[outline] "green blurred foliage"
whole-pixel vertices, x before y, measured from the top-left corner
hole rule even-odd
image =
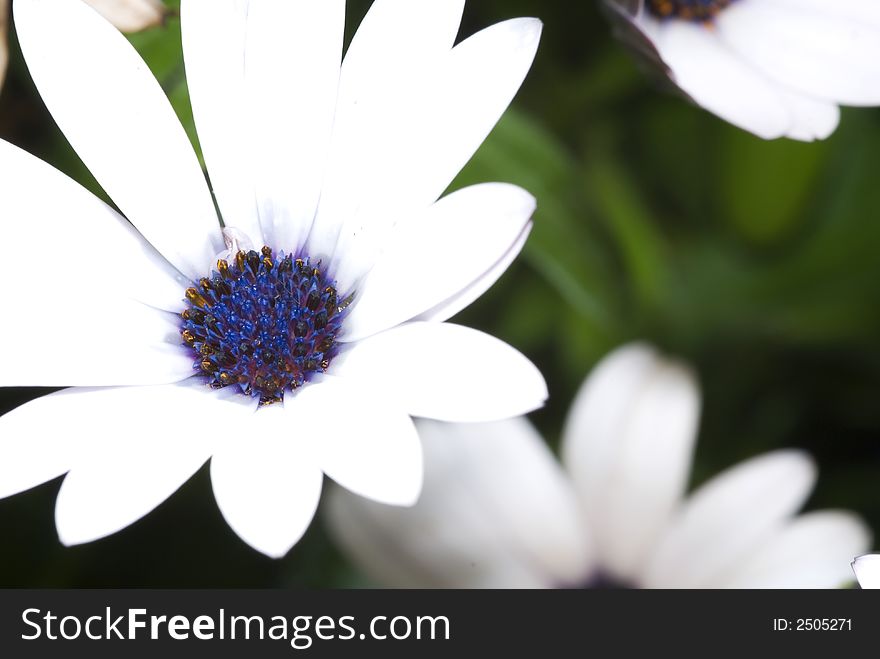
[[[598,359],[616,345],[635,339],[649,340],[693,363],[704,386],[704,409],[694,483],[739,460],[781,446],[798,446],[810,450],[820,462],[820,483],[809,506],[848,507],[862,513],[880,530],[880,495],[876,487],[880,449],[880,348],[880,260],[876,254],[880,245],[880,112],[870,109],[846,110],[838,132],[824,143],[764,142],[654,88],[615,41],[594,4],[543,0],[471,0],[461,35],[514,15],[537,15],[546,23],[537,63],[512,107],[452,187],[493,179],[523,185],[539,199],[534,230],[521,258],[489,293],[462,314],[460,321],[489,331],[518,346],[538,363],[550,384],[551,401],[533,418],[554,445],[575,390]],[[145,520],[107,540],[71,550],[58,547],[50,515],[57,482],[0,503],[0,526],[16,531],[0,548],[0,585],[273,585],[330,586],[362,584],[361,578],[338,555],[318,522],[285,561],[266,560],[237,541],[219,516],[204,471]],[[52,123],[33,88],[13,41],[11,75],[0,99],[0,132],[103,194]],[[181,57],[179,22],[173,17],[166,26],[130,37],[160,81],[192,139],[196,141]],[[363,0],[349,3],[349,35],[369,4]],[[4,392],[6,410],[39,392]]]

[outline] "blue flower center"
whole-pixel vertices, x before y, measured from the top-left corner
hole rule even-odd
[[[297,258],[281,253],[274,259],[272,249],[264,246],[261,251],[238,251],[231,263],[220,259],[210,277],[203,277],[185,292],[187,308],[182,312],[181,336],[195,357],[194,368],[216,389],[238,384],[244,394],[259,398],[262,405],[282,401],[285,391],[292,391],[306,384],[314,374],[325,372],[338,350],[337,337],[352,297],[341,300],[333,280],[320,270],[320,262],[312,264],[307,256]]]
[[[646,7],[650,13],[660,18],[675,18],[697,22],[707,22],[712,20],[724,9],[736,0],[646,0]]]

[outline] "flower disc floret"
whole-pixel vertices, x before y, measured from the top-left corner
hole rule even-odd
[[[276,260],[270,247],[264,246],[261,251],[238,251],[230,263],[220,258],[210,277],[203,277],[185,292],[187,308],[182,312],[181,336],[185,344],[191,348],[195,357],[194,368],[207,378],[211,387],[220,388],[238,384],[244,394],[260,398],[262,405],[282,400],[285,391],[292,391],[306,384],[314,374],[325,372],[338,350],[337,335],[341,328],[350,299],[340,301],[334,281],[306,256],[297,258],[279,253]]]

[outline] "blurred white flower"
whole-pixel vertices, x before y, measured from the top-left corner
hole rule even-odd
[[[857,557],[852,563],[852,568],[860,586],[863,589],[880,589],[880,554],[869,554]]]
[[[0,418],[0,498],[67,473],[56,503],[56,527],[64,544],[84,543],[114,533],[148,514],[210,459],[214,496],[228,524],[246,542],[269,556],[283,556],[304,533],[318,505],[324,473],[353,491],[387,503],[410,505],[422,483],[422,449],[410,415],[471,422],[519,415],[543,405],[547,387],[534,365],[510,346],[481,332],[444,322],[487,290],[518,254],[529,232],[536,200],[522,188],[500,183],[476,185],[437,199],[482,142],[513,98],[533,62],[542,28],[538,19],[508,19],[455,44],[464,0],[376,0],[342,61],[344,0],[184,0],[181,8],[183,50],[195,121],[224,226],[222,230],[202,169],[172,108],[144,62],[123,36],[91,8],[75,0],[14,0],[14,15],[22,51],[36,86],[60,128],[125,218],[45,163],[0,140],[0,220],[7,249],[2,300],[16,315],[0,324],[3,363],[0,386],[73,386],[30,402]]]
[[[873,0],[603,0],[622,38],[649,60],[664,68],[671,81],[697,104],[733,124],[766,139],[785,137],[807,141],[827,138],[835,129],[839,120],[839,105],[862,106],[880,105],[880,3]]]
[[[161,24],[167,15],[167,9],[161,0],[82,0],[91,5],[115,26],[124,32],[133,33]],[[0,86],[3,83],[8,65],[8,24],[10,0],[0,0]]]
[[[426,470],[423,494],[414,508],[402,509],[379,505],[334,488],[327,500],[326,518],[332,534],[354,562],[379,583],[394,586],[439,587],[565,587],[613,585],[648,588],[749,587],[837,587],[848,581],[850,560],[869,547],[869,531],[859,518],[845,511],[821,511],[795,515],[813,488],[817,470],[808,455],[796,450],[779,450],[746,461],[716,476],[685,497],[698,416],[699,396],[694,377],[686,367],[663,358],[646,345],[633,344],[614,351],[595,368],[573,403],[564,433],[561,466],[525,418],[482,424],[446,424],[417,421],[425,452]]]

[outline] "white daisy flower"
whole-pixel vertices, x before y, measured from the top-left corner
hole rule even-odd
[[[83,0],[91,5],[120,30],[131,33],[140,31],[161,24],[165,19],[167,11],[161,0]],[[8,21],[10,0],[0,0],[0,85],[4,80],[8,63]]]
[[[857,557],[852,563],[852,568],[860,586],[863,589],[880,589],[880,554],[870,554]]]
[[[649,59],[664,67],[672,82],[697,104],[733,124],[766,139],[785,137],[806,141],[827,138],[835,129],[839,120],[839,105],[860,106],[880,106],[880,4],[874,0],[603,0],[624,39]]]
[[[196,124],[225,229],[221,232],[213,201],[194,151],[156,80],[126,39],[89,6],[69,0],[14,0],[14,16],[23,53],[41,96],[68,140],[127,219],[47,165],[8,143],[0,142],[2,231],[8,247],[3,303],[15,315],[2,324],[2,385],[73,387],[28,403],[0,418],[0,496],[9,496],[66,473],[55,507],[59,539],[67,545],[95,540],[124,528],[154,509],[211,458],[210,471],[217,504],[230,526],[246,542],[269,556],[283,556],[302,535],[316,511],[324,473],[354,492],[391,504],[412,505],[422,482],[422,451],[410,414],[445,420],[476,421],[514,416],[543,405],[547,389],[541,375],[525,357],[494,337],[444,321],[482,294],[505,270],[525,242],[535,201],[527,192],[510,185],[489,182],[438,198],[487,135],[515,94],[532,63],[542,26],[535,18],[498,23],[454,46],[464,1],[376,0],[341,62],[345,1],[184,0],[181,11],[186,70]]]
[[[328,527],[346,553],[374,580],[392,586],[445,587],[549,587],[618,586],[647,588],[836,587],[848,581],[850,558],[869,548],[869,531],[860,519],[847,511],[818,511],[796,516],[816,482],[816,467],[801,450],[780,450],[750,459],[719,474],[686,496],[699,410],[699,392],[689,369],[667,360],[645,345],[634,344],[617,350],[603,360],[585,382],[572,407],[564,431],[561,465],[526,418],[479,424],[448,424],[418,421],[426,457],[425,485],[419,502],[411,509],[390,508],[334,489],[327,501]]]

